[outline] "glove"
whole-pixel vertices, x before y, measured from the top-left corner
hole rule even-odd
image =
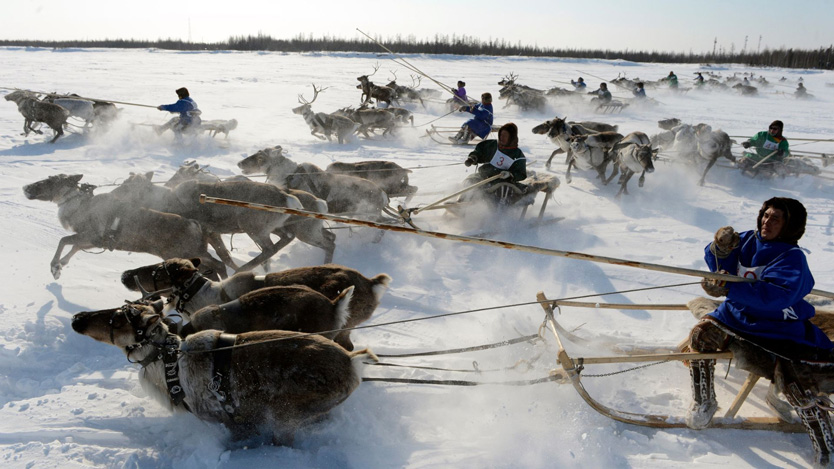
[[[475,164],[475,160],[472,158],[467,158],[464,163],[466,167],[469,167]]]
[[[710,247],[710,251],[719,259],[727,258],[733,250],[738,247],[740,240],[739,234],[730,226],[726,226],[718,229],[715,234],[713,242]]]
[[[745,141],[741,144],[744,149],[749,148],[751,146],[751,142],[747,141]]]
[[[785,156],[785,151],[782,149],[781,149],[777,151],[776,156],[781,158]]]
[[[458,110],[458,112],[463,112],[469,107],[467,106],[460,106]]]
[[[701,285],[704,291],[709,295],[715,297],[722,297],[727,295],[729,291],[727,287],[725,281],[704,278],[701,282]]]

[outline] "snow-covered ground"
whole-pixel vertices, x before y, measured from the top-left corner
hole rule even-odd
[[[120,286],[121,271],[158,261],[147,254],[93,251],[77,253],[56,282],[48,267],[59,239],[68,234],[59,224],[55,204],[26,200],[21,186],[57,173],[84,174],[84,181],[108,191],[132,172],[156,171],[155,180],[165,181],[183,161],[195,159],[221,177],[240,174],[235,163],[259,149],[280,144],[293,159],[325,166],[333,161],[390,160],[413,170],[411,181],[420,188],[410,206],[424,205],[456,190],[472,169],[461,165],[469,148],[436,144],[423,136],[425,127],[404,128],[396,138],[327,143],[313,137],[301,117],[291,113],[299,94],[312,99],[312,84],[328,87],[313,104],[314,110],[327,112],[360,102],[356,78],[382,65],[374,80],[385,83],[395,69],[402,84],[412,72],[384,58],[370,55],[22,49],[0,48],[0,86],[73,93],[88,97],[150,105],[174,102],[176,88],[187,85],[206,119],[238,119],[227,146],[205,134],[184,145],[136,124],[160,124],[170,117],[154,109],[124,105],[119,123],[106,134],[71,134],[50,145],[46,135],[21,136],[22,119],[13,103],[0,104],[0,247],[4,268],[0,296],[0,463],[5,467],[266,467],[641,467],[808,467],[812,452],[807,435],[727,430],[659,430],[619,424],[592,411],[568,384],[463,387],[364,383],[323,421],[300,432],[293,447],[227,448],[223,429],[188,415],[170,415],[139,388],[136,365],[129,364],[120,350],[72,332],[69,321],[76,312],[113,307],[137,296]],[[684,303],[702,292],[698,285],[663,287],[698,280],[690,277],[391,233],[374,245],[371,230],[337,230],[335,261],[372,276],[385,271],[395,280],[369,324],[424,318],[428,319],[354,331],[354,343],[388,354],[475,346],[534,333],[544,318],[540,307],[532,303],[540,289],[553,299],[597,294],[587,301],[626,303]],[[758,208],[770,196],[798,197],[809,210],[808,227],[802,242],[820,290],[834,291],[832,174],[765,181],[744,178],[724,160],[708,174],[705,187],[697,186],[697,170],[662,160],[640,189],[632,178],[629,195],[615,200],[616,184],[601,187],[591,172],[574,171],[572,185],[564,184],[564,157],[556,156],[552,170],[563,181],[546,213],[564,220],[535,229],[504,229],[499,240],[705,271],[701,251],[719,226],[753,229]],[[688,123],[705,122],[734,136],[749,136],[781,118],[787,137],[827,139],[834,135],[834,73],[807,70],[752,69],[775,84],[751,98],[729,93],[670,94],[665,90],[647,90],[663,104],[652,108],[629,107],[619,115],[596,115],[587,107],[571,108],[552,103],[546,112],[521,112],[496,100],[496,123],[514,122],[520,127],[520,145],[537,172],[555,147],[545,137],[531,134],[532,127],[555,116],[619,124],[621,132],[656,133],[658,119],[677,117]],[[752,70],[742,66],[664,65],[606,61],[416,55],[406,59],[437,80],[450,85],[463,78],[472,96],[488,91],[497,97],[499,79],[513,71],[524,85],[547,89],[583,75],[591,87],[621,74],[653,81],[675,71],[686,88],[698,69],[728,75]],[[675,346],[695,322],[688,312],[563,308],[560,323],[599,346],[565,343],[575,356],[608,355],[605,340],[624,345]],[[389,362],[459,369],[478,365],[482,374],[367,367],[364,376],[501,381],[537,379],[556,367],[554,340],[518,345],[486,351]],[[593,396],[616,409],[682,416],[690,399],[688,370],[676,362],[617,375],[583,380]],[[496,219],[457,218],[428,211],[415,217],[423,228],[462,234],[497,224]],[[272,259],[270,270],[318,264],[321,250],[295,242]],[[725,410],[745,375],[722,362],[717,368],[719,400]],[[426,109],[409,104],[418,126],[447,113],[440,103],[428,103]],[[245,236],[236,236],[232,255],[241,262],[258,252]],[[740,414],[766,415],[760,383]],[[831,144],[794,141],[792,150],[832,152]],[[800,76],[816,99],[801,101],[790,96]],[[603,375],[632,365],[587,366],[586,373]],[[466,115],[452,114],[434,123],[441,126],[460,126]],[[508,305],[512,306],[431,319],[435,315]]]

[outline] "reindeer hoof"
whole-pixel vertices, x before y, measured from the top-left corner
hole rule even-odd
[[[54,279],[57,280],[59,279],[61,274],[62,266],[61,264],[53,264],[51,267],[51,272],[53,276]]]

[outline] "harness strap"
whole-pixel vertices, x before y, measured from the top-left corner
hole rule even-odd
[[[235,419],[235,407],[232,402],[232,395],[229,382],[231,366],[231,359],[234,347],[238,336],[234,334],[221,333],[218,338],[214,348],[219,349],[213,353],[213,366],[209,390],[220,403],[230,419]]]
[[[185,283],[181,289],[179,288],[175,289],[175,293],[177,294],[178,298],[176,305],[176,309],[181,312],[183,312],[185,306],[193,297],[209,280],[197,272]]]

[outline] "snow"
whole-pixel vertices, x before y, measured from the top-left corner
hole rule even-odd
[[[170,116],[150,108],[124,105],[119,122],[108,133],[72,133],[49,146],[46,135],[20,136],[22,119],[12,102],[0,104],[0,248],[5,267],[0,292],[0,460],[8,468],[128,467],[323,467],[808,467],[813,454],[807,435],[727,430],[648,429],[615,422],[594,412],[568,384],[463,387],[365,382],[323,421],[299,432],[294,447],[228,448],[223,428],[187,415],[171,415],[140,389],[136,365],[128,364],[120,350],[72,332],[70,321],[75,312],[111,308],[137,296],[120,286],[121,271],[159,261],[145,253],[79,252],[55,281],[48,267],[59,239],[68,234],[58,223],[56,205],[24,198],[21,187],[57,173],[80,174],[103,193],[133,172],[156,171],[155,180],[165,181],[183,161],[195,159],[221,177],[240,174],[236,162],[260,149],[281,144],[293,160],[325,166],[333,161],[391,160],[414,170],[410,181],[420,189],[410,206],[424,205],[453,192],[472,169],[462,166],[468,148],[440,145],[422,137],[425,127],[402,130],[397,138],[353,141],[343,146],[314,139],[302,118],[291,113],[299,94],[312,99],[312,83],[325,87],[312,109],[327,112],[359,102],[356,78],[381,65],[376,82],[387,82],[389,70],[397,69],[401,83],[412,73],[380,55],[241,53],[5,48],[0,50],[0,85],[44,91],[73,92],[81,96],[155,106],[175,101],[174,89],[187,85],[206,119],[238,119],[228,143],[202,135],[182,145],[137,124],[161,124]],[[394,281],[368,325],[422,319],[354,331],[354,342],[383,355],[474,346],[535,333],[544,316],[534,297],[542,289],[551,299],[581,297],[590,302],[681,304],[702,293],[696,278],[389,232],[375,245],[371,229],[339,230],[334,261],[372,276],[385,271]],[[697,186],[698,172],[684,165],[660,161],[641,189],[632,178],[629,195],[616,200],[617,185],[599,186],[592,171],[573,171],[573,184],[564,184],[564,158],[556,156],[552,170],[562,181],[545,213],[562,221],[535,229],[514,230],[515,222],[472,216],[461,219],[428,211],[414,217],[422,228],[460,234],[503,225],[497,240],[705,271],[702,250],[719,226],[753,229],[759,206],[772,195],[799,198],[809,210],[808,227],[802,242],[819,289],[833,291],[834,255],[831,171],[826,179],[809,176],[763,181],[744,178],[725,161],[710,171],[705,187]],[[749,136],[781,118],[787,137],[827,139],[834,135],[833,72],[717,66],[648,64],[613,61],[411,55],[404,58],[443,84],[464,79],[472,96],[489,90],[497,99],[497,81],[512,71],[523,84],[544,89],[583,75],[591,88],[622,73],[648,81],[676,72],[684,88],[700,68],[724,75],[752,71],[775,84],[753,99],[725,92],[672,95],[665,90],[647,90],[663,104],[655,108],[630,107],[620,114],[601,115],[552,103],[547,111],[523,113],[496,100],[496,123],[515,122],[532,171],[542,171],[554,145],[529,129],[554,116],[619,124],[621,132],[657,133],[656,120],[674,116],[690,124],[705,122],[734,136]],[[561,308],[560,323],[592,344],[565,343],[573,357],[613,354],[605,345],[674,347],[696,322],[688,312]],[[554,339],[455,355],[384,361],[442,368],[494,370],[478,374],[366,366],[364,376],[499,382],[538,379],[557,367]],[[615,409],[683,416],[690,399],[688,370],[678,363],[667,363],[609,377],[582,379],[592,396]],[[294,241],[269,263],[272,271],[321,263],[322,251]],[[721,362],[716,371],[722,415],[746,376]],[[759,383],[741,415],[768,415],[762,399],[767,386]],[[429,103],[426,110],[410,104],[418,126],[447,113],[440,103]],[[245,236],[236,236],[233,257],[244,262],[258,252]],[[800,76],[817,100],[797,101],[790,96]],[[831,143],[792,141],[792,150],[827,152]],[[586,374],[606,374],[633,364],[587,366]],[[453,113],[434,124],[458,127],[466,117]],[[541,196],[529,213],[538,213]]]

